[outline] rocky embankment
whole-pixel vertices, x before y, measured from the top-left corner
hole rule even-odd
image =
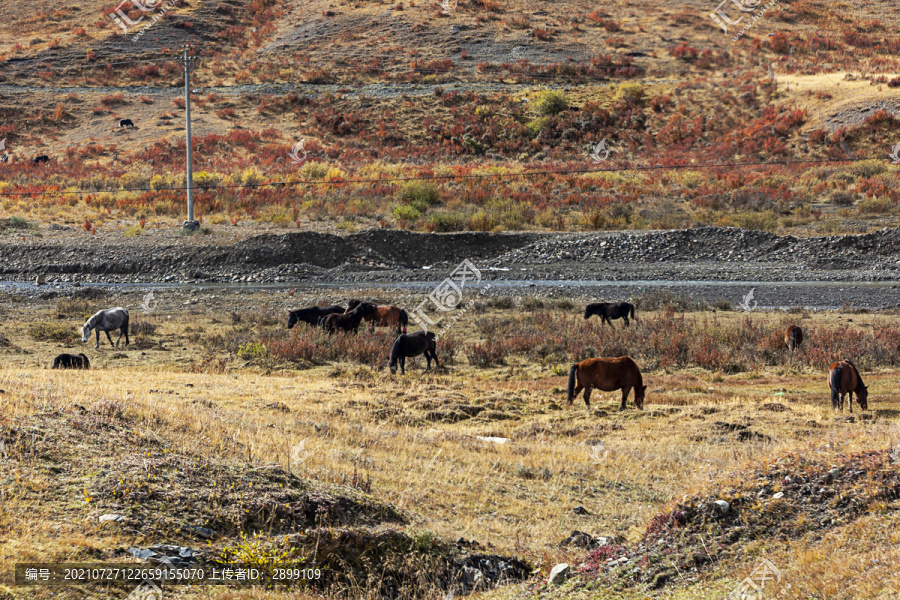
[[[484,279],[497,282],[501,290],[505,282],[543,282],[541,286],[555,288],[549,295],[566,294],[559,288],[578,288],[586,296],[598,296],[592,287],[607,287],[606,297],[631,296],[650,285],[664,284],[672,293],[740,301],[742,294],[722,292],[723,286],[769,285],[773,293],[760,303],[771,305],[817,305],[896,306],[895,291],[891,283],[900,280],[900,232],[891,228],[863,235],[802,238],[729,228],[714,227],[661,232],[563,233],[489,233],[423,234],[392,230],[371,230],[349,235],[309,232],[266,234],[222,241],[214,235],[187,237],[152,232],[132,238],[73,235],[7,239],[0,243],[0,280],[32,282],[39,278],[57,284],[81,283],[286,284],[376,284],[386,287],[441,280],[465,258],[480,267]],[[802,289],[813,284],[826,286],[857,281],[867,289],[852,284],[825,294]]]

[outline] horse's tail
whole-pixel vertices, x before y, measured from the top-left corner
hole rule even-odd
[[[395,369],[400,357],[401,351],[401,336],[398,336],[392,346],[390,357],[389,368]]]
[[[636,320],[635,311],[635,309],[633,304],[629,304],[630,316],[632,319]]]
[[[833,406],[834,407],[838,406],[840,397],[839,395],[841,387],[842,373],[842,367],[838,365],[832,369],[830,376],[829,383],[831,391],[831,398]]]
[[[121,326],[121,330],[126,336],[129,335],[129,319],[130,319],[128,311],[124,311],[124,320],[122,325]]]
[[[573,364],[570,369],[569,373],[567,391],[567,402],[571,404],[573,400],[575,387],[576,377],[578,366],[577,364]]]
[[[399,318],[403,333],[406,333],[409,319],[407,313],[404,309],[400,309]]]

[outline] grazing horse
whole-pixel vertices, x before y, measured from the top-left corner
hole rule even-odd
[[[801,328],[792,324],[787,327],[785,332],[784,339],[786,345],[790,351],[791,361],[795,350],[800,348],[803,342],[803,332]]]
[[[119,307],[109,309],[101,310],[88,319],[82,327],[82,343],[87,342],[90,337],[91,330],[96,330],[96,340],[95,349],[99,348],[100,338],[100,331],[105,332],[109,340],[110,344],[117,347],[123,335],[125,336],[125,346],[128,346],[130,342],[128,333],[129,323],[129,314],[126,308]],[[109,334],[110,330],[120,329],[120,334],[114,345]]]
[[[130,127],[130,128],[134,129],[135,127],[131,119],[120,119],[119,124],[120,128]]]
[[[642,410],[647,386],[643,385],[642,376],[639,367],[629,355],[616,358],[593,358],[582,361],[571,366],[569,374],[567,399],[570,405],[583,388],[585,404],[590,407],[589,401],[592,388],[604,391],[622,390],[621,410],[626,409],[626,401],[632,388],[635,390],[634,401],[637,408]]]
[[[349,301],[347,312],[364,303],[374,307],[374,311],[371,312],[364,317],[372,326],[378,325],[379,326],[396,327],[397,334],[406,333],[408,322],[408,315],[405,310],[393,305],[375,306],[377,305],[353,299]]]
[[[587,319],[593,315],[601,316],[601,324],[606,323],[613,325],[611,319],[616,319],[623,318],[625,326],[629,326],[629,315],[636,320],[634,306],[626,302],[620,302],[616,303],[597,303],[587,304],[583,318]]]
[[[389,367],[392,374],[395,374],[398,361],[401,369],[401,374],[405,374],[405,359],[408,357],[414,357],[424,353],[427,361],[426,371],[429,370],[433,358],[437,367],[441,366],[435,352],[436,347],[435,332],[418,331],[411,334],[402,334],[398,336],[392,346],[390,357]]]
[[[90,369],[90,364],[88,358],[84,353],[78,355],[68,354],[60,354],[54,359],[51,369]]]
[[[331,314],[342,314],[346,311],[343,307],[335,305],[322,307],[316,306],[296,310],[289,312],[288,329],[292,328],[299,322],[304,322],[314,326],[319,324],[321,319]]]
[[[37,164],[48,163],[50,159],[47,155],[36,156],[32,161],[33,163]]]
[[[848,359],[833,363],[830,367],[828,378],[833,409],[843,410],[844,395],[849,394],[848,400],[849,410],[852,414],[853,393],[855,392],[861,409],[867,411],[867,402],[868,392],[855,365]]]
[[[357,332],[359,326],[364,317],[369,314],[374,309],[374,305],[367,303],[361,303],[352,310],[342,314],[333,313],[324,317],[324,321],[322,325],[330,335],[337,330]]]

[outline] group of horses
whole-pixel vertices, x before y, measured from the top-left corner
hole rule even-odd
[[[438,368],[442,366],[436,354],[436,337],[434,332],[420,331],[407,334],[408,316],[405,310],[393,305],[380,305],[353,299],[346,308],[337,305],[309,307],[289,312],[287,328],[291,329],[300,322],[323,328],[331,334],[340,331],[355,333],[364,320],[370,327],[381,326],[394,328],[397,336],[391,347],[389,369],[393,375],[398,367],[405,374],[405,359],[425,354],[427,362],[426,370],[430,370],[432,359]],[[568,405],[583,391],[584,402],[589,408],[592,389],[608,392],[621,390],[622,396],[620,408],[624,411],[629,394],[634,390],[634,405],[642,410],[647,389],[637,363],[628,355],[615,358],[591,358],[572,365],[569,370],[567,393]],[[853,394],[861,409],[867,410],[868,391],[855,365],[849,360],[841,360],[830,365],[827,381],[831,391],[832,409],[843,411],[844,397],[848,396],[849,411],[853,412]],[[129,345],[129,314],[127,308],[118,307],[99,311],[88,319],[81,328],[83,343],[89,341],[92,330],[96,335],[95,349],[99,348],[101,330],[105,333],[111,345],[117,347],[124,335],[125,347]],[[634,306],[628,302],[588,304],[583,315],[586,320],[595,315],[600,316],[602,325],[620,317],[629,327],[629,317],[637,322]],[[91,368],[86,355],[61,354],[54,360],[52,368]],[[784,331],[784,340],[792,359],[795,351],[801,350],[804,339],[802,328],[792,324]],[[109,332],[119,330],[119,336],[114,344]]]
[[[310,325],[322,327],[331,334],[337,331],[356,332],[362,321],[366,321],[371,327],[378,326],[395,327],[398,334],[406,333],[409,319],[405,310],[393,305],[379,305],[354,299],[349,301],[347,308],[335,305],[321,307],[315,306],[289,312],[288,329],[292,329],[298,322],[304,322]]]

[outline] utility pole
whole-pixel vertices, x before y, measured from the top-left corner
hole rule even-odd
[[[192,151],[190,97],[191,92],[190,81],[190,74],[195,64],[197,58],[197,54],[190,56],[191,45],[184,45],[183,69],[185,76],[185,99],[186,121],[186,179],[187,201],[187,218],[182,225],[183,229],[189,231],[196,231],[200,226],[199,222],[194,219],[192,163]]]

